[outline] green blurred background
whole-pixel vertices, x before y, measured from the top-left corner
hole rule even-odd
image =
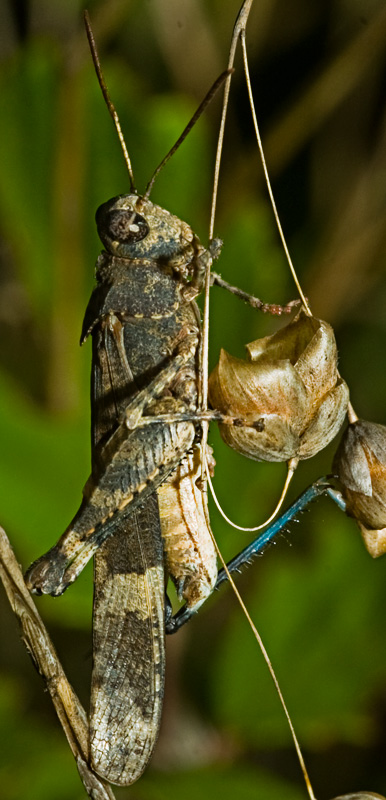
[[[119,145],[93,72],[82,26],[82,4],[77,0],[4,0],[0,6],[0,152],[0,518],[24,567],[56,541],[75,511],[89,470],[89,343],[80,351],[78,339],[99,248],[94,222],[95,208],[108,198],[129,189]],[[340,370],[350,385],[354,407],[363,418],[385,423],[386,189],[385,70],[386,10],[383,0],[256,0],[248,30],[252,78],[268,163],[282,223],[312,309],[335,326],[340,352]],[[386,794],[386,560],[370,560],[355,525],[322,499],[238,580],[241,592],[268,648],[303,747],[318,800],[365,788]],[[163,730],[150,768],[134,788],[117,790],[117,798],[224,797],[299,800],[306,795],[285,720],[264,662],[229,589],[223,589],[189,626],[168,642],[168,673]],[[140,191],[218,74],[226,66],[228,43],[240,0],[94,0],[88,5],[110,92],[119,112]],[[85,794],[47,696],[20,643],[15,623],[2,590],[0,596],[0,796],[6,800],[81,800]],[[272,303],[296,297],[268,204],[249,114],[240,61],[233,82],[221,178],[216,234],[225,240],[219,269],[226,279]],[[219,104],[216,100],[160,177],[151,198],[188,221],[206,243]],[[254,464],[225,449],[215,430],[210,434],[217,462],[216,488],[226,510],[239,524],[252,525],[264,520],[274,506],[284,478],[284,466]],[[91,567],[62,598],[36,600],[73,685],[87,704],[91,657]],[[275,330],[283,322],[257,314],[219,289],[212,291],[212,364],[221,346],[241,357],[244,343]],[[330,470],[335,444],[318,458],[301,464],[290,493],[293,499],[312,479]],[[244,546],[248,536],[227,528],[214,509],[211,524],[226,558]]]

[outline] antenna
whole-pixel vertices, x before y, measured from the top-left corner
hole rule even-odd
[[[106,104],[115,126],[121,146],[128,171],[129,172],[131,192],[136,194],[135,182],[131,162],[120,124],[119,118],[114,105],[111,100],[102,71],[95,41],[90,21],[88,10],[84,10],[84,21],[89,45],[95,69],[100,87]]]
[[[143,199],[147,200],[149,197],[155,181],[158,175],[183,142],[202,114],[212,100],[219,89],[228,77],[234,70],[232,69],[222,72],[209,90],[198,108],[173,146],[160,163],[155,170],[147,186]]]

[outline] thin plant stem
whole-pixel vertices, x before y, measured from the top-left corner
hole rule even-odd
[[[3,584],[12,609],[16,616],[21,630],[21,637],[35,667],[43,679],[50,695],[56,712],[76,762],[80,776],[87,793],[92,800],[114,800],[114,795],[110,787],[93,772],[88,765],[88,722],[86,713],[72,687],[68,681],[48,633],[25,584],[23,576],[4,529],[0,527],[0,578]]]

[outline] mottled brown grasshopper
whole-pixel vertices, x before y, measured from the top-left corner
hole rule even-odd
[[[204,249],[190,227],[144,197],[133,194],[117,197],[101,206],[97,213],[98,232],[107,250],[97,259],[97,284],[87,308],[81,340],[93,335],[92,398],[92,474],[85,488],[82,506],[59,543],[29,569],[27,583],[34,591],[60,595],[77,576],[90,557],[95,554],[94,649],[91,707],[91,756],[93,768],[110,782],[128,784],[139,778],[148,761],[158,734],[163,694],[164,670],[165,584],[161,530],[156,490],[178,466],[192,476],[191,456],[185,456],[196,440],[195,425],[190,421],[140,427],[136,424],[142,416],[197,409],[196,379],[199,314],[192,298],[199,292],[202,268],[216,251]],[[201,560],[197,573],[187,558],[185,575],[175,574],[182,595],[197,607],[213,587],[217,575],[213,552]],[[171,550],[169,562],[176,558]]]
[[[86,485],[80,509],[57,545],[30,567],[26,579],[32,592],[59,595],[75,580],[91,556],[95,555],[94,640],[90,733],[90,758],[93,769],[111,783],[130,784],[141,775],[150,757],[159,731],[164,681],[165,586],[164,551],[168,570],[190,612],[198,608],[213,588],[217,578],[216,555],[209,533],[205,495],[196,486],[200,471],[198,431],[190,418],[198,410],[197,382],[200,315],[194,299],[202,288],[205,274],[221,249],[218,239],[205,248],[189,226],[149,200],[151,182],[144,196],[136,194],[131,176],[132,192],[103,203],[96,215],[98,233],[106,249],[99,257],[96,269],[97,282],[86,311],[80,342],[93,335],[92,388],[92,474]],[[86,18],[89,39],[101,86],[123,143],[114,107],[109,99],[99,65],[91,30]],[[167,414],[178,421],[167,424],[158,419]],[[140,425],[149,420],[156,424]]]
[[[90,25],[85,15],[88,38],[102,91],[118,132],[130,173],[131,193],[113,198],[98,208],[96,219],[99,236],[105,248],[96,264],[97,285],[87,306],[80,343],[92,335],[93,345],[91,390],[92,406],[92,473],[84,489],[82,505],[58,543],[28,569],[26,583],[33,592],[60,595],[77,577],[90,558],[95,555],[93,634],[93,663],[90,724],[90,763],[95,772],[111,783],[132,784],[144,771],[157,739],[161,716],[165,663],[164,642],[165,632],[173,632],[195,612],[214,588],[217,578],[217,558],[209,527],[206,495],[198,487],[201,471],[199,376],[200,313],[194,299],[201,291],[212,262],[220,253],[221,241],[214,239],[206,249],[189,225],[150,201],[149,196],[158,168],[143,195],[137,195],[129,159],[117,116],[104,82]],[[165,597],[166,575],[171,576],[186,607],[174,618]],[[216,82],[161,167],[184,138],[228,73]],[[262,306],[274,313],[292,310],[290,306]],[[241,292],[241,298],[259,306],[261,302]],[[216,275],[211,280],[237,292]],[[207,449],[206,461],[210,468],[210,453]]]

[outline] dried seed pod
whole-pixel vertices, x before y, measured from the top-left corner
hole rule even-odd
[[[339,431],[346,413],[349,397],[348,387],[337,372],[337,350],[333,329],[326,323],[308,315],[302,309],[291,323],[275,334],[255,341],[246,346],[249,361],[235,358],[222,350],[218,364],[209,378],[209,395],[211,404],[225,414],[239,417],[243,424],[239,426],[220,425],[221,436],[227,444],[254,460],[287,461],[291,458],[307,459],[326,446]]]
[[[342,439],[334,460],[334,468],[339,478],[347,512],[351,516],[355,518],[360,528],[367,549],[372,556],[376,557],[386,552],[386,426],[361,420],[357,420],[349,425]]]
[[[334,800],[385,800],[384,796],[376,793],[363,791],[365,792],[352,793],[334,798]]]

